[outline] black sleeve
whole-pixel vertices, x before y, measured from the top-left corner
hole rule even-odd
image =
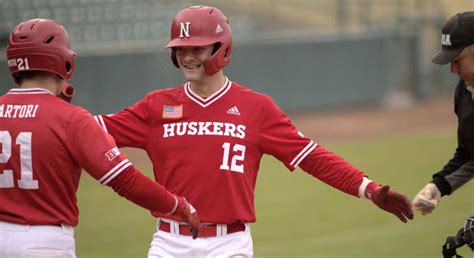
[[[450,173],[452,174],[446,176],[445,179],[450,185],[452,189],[452,193],[458,189],[468,182],[474,178],[474,160],[472,159],[467,162],[459,169],[453,173]]]
[[[455,153],[453,158],[446,164],[442,170],[437,173],[433,175],[432,183],[436,185],[441,192],[442,196],[452,194],[452,188],[448,181],[444,178],[453,173],[463,166],[467,161],[468,159],[464,149],[458,146]]]
[[[434,174],[431,182],[435,184],[441,192],[442,196],[452,194],[452,188],[448,181],[444,178],[453,173],[459,169],[469,160],[469,155],[463,144],[462,139],[459,134],[459,127],[458,129],[458,145],[452,159],[444,166],[442,170]],[[458,84],[455,92],[454,107],[454,111],[458,118],[459,123],[459,108],[460,95],[464,87],[464,81],[460,80]]]

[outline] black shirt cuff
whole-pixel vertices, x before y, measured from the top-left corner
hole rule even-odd
[[[448,195],[450,195],[452,191],[452,187],[451,186],[447,180],[440,176],[433,176],[433,181],[432,179],[431,183],[434,183],[440,191],[441,192],[441,196]]]

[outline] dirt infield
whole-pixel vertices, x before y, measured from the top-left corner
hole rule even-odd
[[[380,106],[347,108],[294,115],[289,116],[300,131],[320,144],[324,144],[359,139],[368,139],[376,137],[434,130],[452,130],[454,134],[457,123],[455,115],[453,111],[453,96],[440,96],[403,107],[395,108]],[[141,168],[149,167],[151,164],[144,152],[140,150],[125,148],[124,152],[134,164]]]

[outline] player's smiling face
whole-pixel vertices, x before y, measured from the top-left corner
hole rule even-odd
[[[203,63],[212,55],[213,45],[209,45],[207,46],[181,47],[177,47],[176,51],[176,55],[178,63],[180,68],[183,72],[186,80],[191,81],[197,81],[204,80],[207,76],[205,73]]]

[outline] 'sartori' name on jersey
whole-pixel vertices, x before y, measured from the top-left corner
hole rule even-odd
[[[39,105],[19,105],[1,104],[0,107],[0,118],[32,118],[36,117],[37,112],[38,108]]]
[[[206,135],[227,136],[239,138],[244,139],[246,135],[245,131],[246,127],[245,125],[236,125],[232,123],[214,122],[178,122],[174,123],[163,124],[163,138],[178,136],[189,135]]]

